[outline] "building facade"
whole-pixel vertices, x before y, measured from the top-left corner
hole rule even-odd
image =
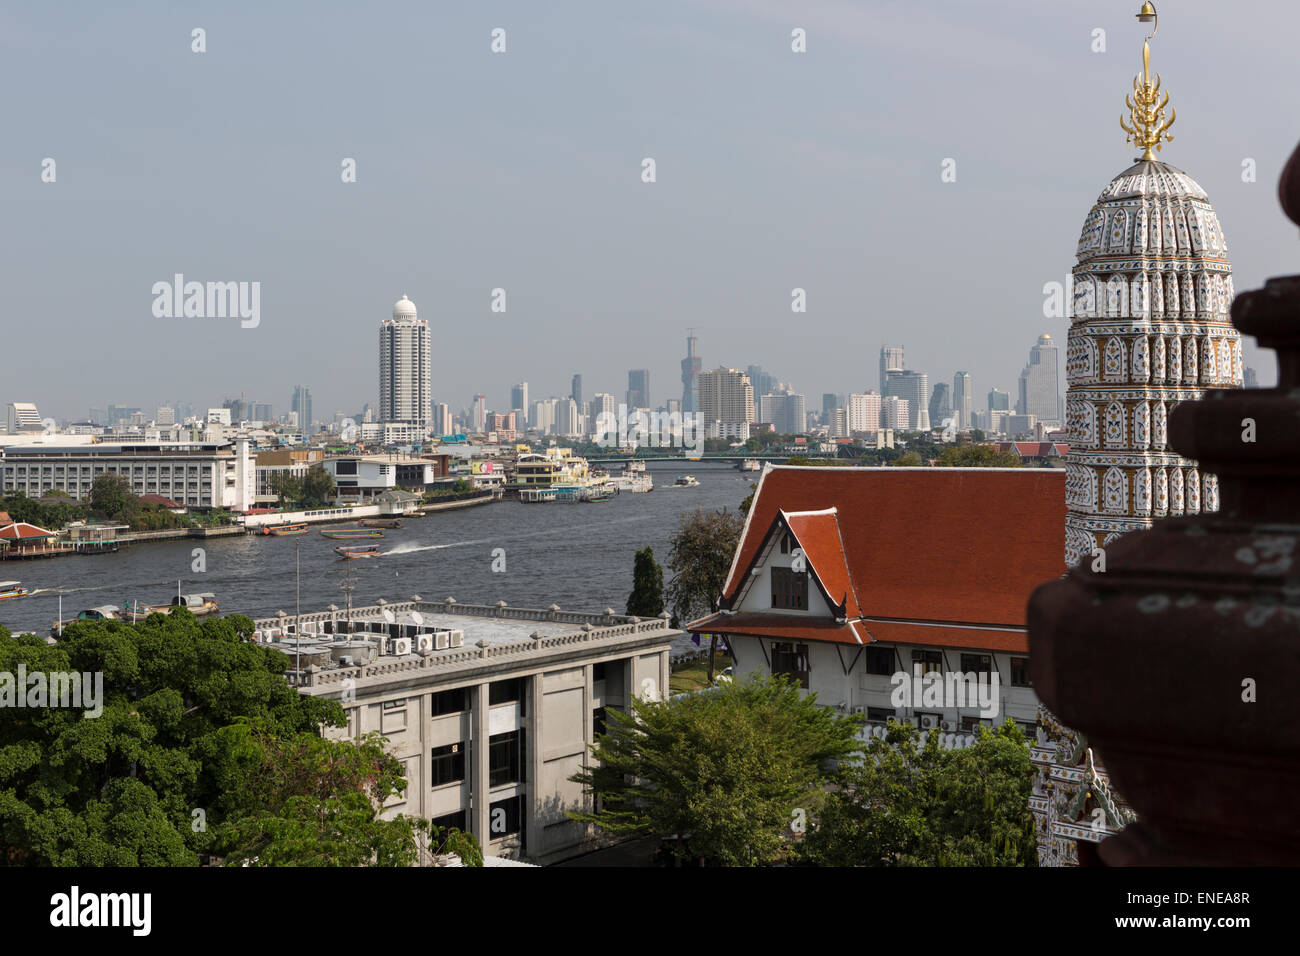
[[[419,319],[416,308],[405,294],[393,308],[392,318],[381,323],[379,339],[379,417],[382,422],[405,422],[418,425],[431,425],[431,345],[428,321]]]
[[[721,422],[724,426],[741,423],[751,423],[755,421],[755,407],[753,389],[747,375],[739,370],[720,368],[700,373],[698,380],[699,413],[706,424],[711,427],[714,422]]]
[[[1059,350],[1053,343],[1050,335],[1042,334],[1030,351],[1029,361],[1022,371],[1018,380],[1019,394],[1016,410],[1021,415],[1034,415],[1038,421],[1051,426],[1058,426],[1063,423],[1062,400],[1059,385]]]
[[[372,607],[256,621],[255,639],[286,654],[291,678],[301,693],[338,700],[347,714],[347,727],[326,729],[334,739],[356,739],[372,731],[385,735],[389,752],[404,765],[407,789],[384,805],[383,814],[418,816],[474,833],[485,853],[549,864],[596,847],[591,829],[568,818],[566,810],[591,810],[590,798],[569,777],[589,766],[595,735],[603,731],[608,709],[626,709],[634,696],[659,699],[668,687],[670,643],[680,633],[668,627],[667,616],[646,620],[613,615],[527,609],[415,600]]]

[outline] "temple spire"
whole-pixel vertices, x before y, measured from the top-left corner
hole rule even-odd
[[[1145,37],[1143,51],[1143,74],[1134,78],[1132,94],[1125,97],[1129,111],[1128,122],[1121,116],[1120,125],[1128,134],[1126,142],[1135,144],[1144,150],[1140,161],[1156,161],[1153,147],[1157,152],[1162,148],[1161,141],[1172,142],[1173,138],[1167,131],[1176,119],[1176,110],[1171,109],[1169,117],[1165,120],[1165,109],[1169,101],[1168,91],[1160,100],[1161,78],[1157,73],[1154,86],[1151,81],[1149,41],[1155,34],[1159,22],[1154,5],[1147,0],[1136,16],[1140,22],[1151,22],[1153,26],[1152,33]]]

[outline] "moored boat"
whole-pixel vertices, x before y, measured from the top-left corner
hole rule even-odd
[[[402,527],[401,521],[396,519],[362,519],[358,521],[358,525],[363,528],[398,529]]]
[[[384,534],[381,530],[364,528],[345,528],[332,530],[321,530],[320,535],[333,539],[358,539],[383,538]]]
[[[382,556],[383,553],[378,545],[359,545],[355,546],[341,546],[334,549],[335,553],[344,559],[367,558],[376,558]]]
[[[64,627],[76,623],[85,621],[116,620],[122,619],[120,607],[113,605],[104,605],[83,610],[74,618],[56,621],[51,628],[51,634],[58,636]]]
[[[24,596],[30,593],[30,589],[21,585],[20,581],[0,581],[0,600]]]
[[[193,614],[200,617],[210,615],[218,610],[218,604],[213,593],[207,592],[194,593],[178,595],[171,600],[170,607],[184,606]]]
[[[273,526],[265,526],[262,531],[263,535],[282,536],[304,534],[308,533],[309,527],[307,523],[290,523]]]

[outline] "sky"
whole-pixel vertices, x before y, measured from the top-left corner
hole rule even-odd
[[[1011,392],[1040,332],[1064,346],[1067,319],[1044,317],[1044,283],[1066,280],[1084,219],[1101,190],[1137,156],[1118,126],[1148,29],[1134,20],[1138,0],[957,2],[714,0],[631,2],[270,2],[9,4],[0,10],[0,79],[5,90],[0,174],[0,402],[35,401],[44,416],[77,419],[109,403],[145,408],[185,400],[200,410],[241,394],[286,413],[294,384],[310,386],[317,419],[377,402],[378,325],[406,293],[433,329],[433,397],[459,410],[481,391],[490,408],[507,409],[511,385],[527,379],[531,398],[568,394],[572,374],[621,401],[630,368],[649,367],[652,403],[678,397],[687,328],[695,328],[704,367],[761,365],[821,407],[820,394],[877,388],[879,346],[904,345],[907,365],[949,384],[956,369],[972,371],[977,404],[991,387]],[[1277,205],[1276,178],[1297,140],[1300,93],[1289,48],[1300,27],[1300,6],[1258,1],[1165,0],[1151,56],[1178,115],[1161,157],[1205,187],[1224,227],[1238,292],[1295,269],[1298,236]],[[153,285],[179,273],[189,281],[260,282],[260,320],[155,317]],[[1247,339],[1245,358],[1266,386],[1276,382],[1274,358]],[[807,312],[791,312],[793,289],[805,289]],[[793,29],[806,30],[806,53],[791,51]],[[356,182],[342,182],[343,160],[356,160]],[[492,312],[493,289],[505,289],[505,312]],[[643,182],[643,159],[655,160],[655,182]],[[491,51],[496,28],[505,31],[505,53]],[[205,52],[192,51],[194,29],[204,30]],[[946,159],[955,160],[956,181],[941,179]],[[45,159],[54,159],[54,182],[41,181]]]

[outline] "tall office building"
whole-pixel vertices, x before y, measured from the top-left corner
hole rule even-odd
[[[893,396],[888,396],[881,399],[880,427],[902,431],[908,429],[911,418],[908,400]]]
[[[969,372],[959,371],[954,375],[953,396],[952,402],[953,408],[953,415],[957,429],[969,429],[972,424],[971,416],[972,404],[973,376]]]
[[[929,391],[927,373],[899,369],[886,370],[886,390],[883,397],[893,396],[907,400],[910,418],[899,428],[915,430],[929,430],[930,426],[928,407]]]
[[[471,408],[471,427],[474,432],[483,432],[486,426],[487,418],[486,396],[482,394],[478,394],[474,396]]]
[[[776,392],[779,383],[776,376],[764,371],[761,366],[751,365],[746,369],[757,401],[762,397]]]
[[[989,391],[987,397],[987,406],[990,411],[1010,411],[1009,394],[996,388]]]
[[[424,426],[431,424],[431,348],[428,322],[418,318],[416,306],[404,295],[393,307],[392,318],[381,322],[379,341],[380,390],[379,401],[381,422],[401,422]]]
[[[718,369],[700,373],[698,380],[699,410],[706,425],[719,421],[725,423],[751,423],[755,421],[755,413],[753,390],[747,375],[739,370],[719,367]]]
[[[626,403],[629,409],[644,408],[650,408],[649,370],[645,369],[635,369],[628,372],[628,388],[626,396]]]
[[[610,420],[607,416],[603,422],[601,419],[602,415],[609,416],[615,415],[617,411],[613,395],[608,393],[596,393],[587,406],[587,430],[589,434],[598,434],[602,428],[606,426]]]
[[[252,416],[254,421],[266,423],[273,421],[273,411],[271,403],[253,403],[252,408]]]
[[[1019,415],[1035,415],[1039,423],[1058,426],[1063,423],[1062,398],[1059,387],[1059,350],[1053,343],[1050,335],[1042,334],[1030,351],[1029,362],[1023,369],[1019,379],[1019,395],[1016,410]]]
[[[571,384],[571,397],[580,410],[583,402],[582,395],[582,378],[581,374],[573,374]]]
[[[454,434],[453,418],[449,406],[445,403],[435,403],[432,410],[433,416],[433,429],[438,436]]]
[[[687,343],[687,356],[681,360],[681,377],[683,389],[681,403],[681,409],[683,413],[692,413],[698,411],[698,378],[701,368],[701,360],[697,354],[697,337],[692,334],[688,334]]]
[[[304,436],[311,434],[314,420],[312,416],[312,402],[310,389],[304,385],[295,385],[291,401],[291,409],[297,416],[297,426]]]
[[[882,346],[880,354],[880,367],[879,388],[882,396],[886,394],[887,372],[895,370],[902,370],[904,366],[904,347],[896,347]]]
[[[942,428],[945,420],[951,417],[952,411],[952,406],[950,390],[947,383],[940,382],[935,384],[930,398],[929,407],[930,423],[933,428]]]
[[[1258,382],[1256,370],[1252,367],[1246,367],[1244,370],[1244,382],[1243,387],[1248,388],[1258,388]]]
[[[805,395],[786,393],[765,395],[760,398],[760,420],[771,424],[778,435],[800,435],[806,432]]]
[[[882,395],[872,391],[864,394],[850,394],[847,399],[847,406],[845,410],[845,428],[848,433],[877,431],[881,426],[881,407]]]
[[[528,383],[525,381],[514,386],[511,391],[511,408],[515,411],[520,412],[524,415],[528,414],[530,408],[528,392],[529,392]]]

